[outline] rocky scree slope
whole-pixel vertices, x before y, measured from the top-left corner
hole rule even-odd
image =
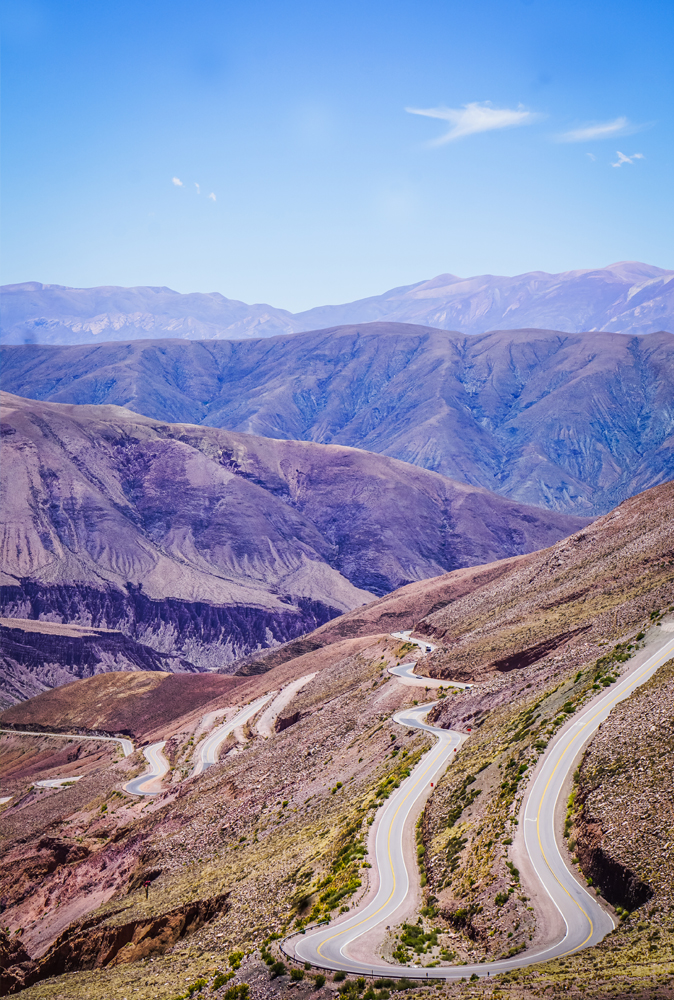
[[[674,853],[671,848],[674,834],[674,804],[672,800],[672,775],[674,771],[674,661],[670,660],[627,701],[617,706],[585,751],[576,781],[570,842],[583,870],[611,904],[632,911],[651,901],[662,912],[674,912]]]
[[[180,781],[180,760],[194,750],[196,719],[177,732],[166,751],[176,764],[163,797],[141,804],[115,792],[133,765],[132,759],[115,764],[62,793],[28,794],[3,814],[2,871],[13,873],[1,882],[8,951],[22,926],[9,971],[17,987],[54,976],[28,993],[27,998],[139,996],[140,1000],[172,1000],[198,978],[209,981],[234,949],[249,953],[233,983],[255,981],[254,998],[289,997],[287,977],[276,983],[259,963],[256,948],[284,928],[334,913],[361,895],[369,877],[364,847],[369,822],[388,787],[401,779],[425,744],[423,736],[391,724],[390,715],[417,694],[385,674],[386,666],[406,655],[404,644],[371,636],[369,644],[325,667],[295,700],[292,723],[265,741],[249,730],[247,741],[225,752],[222,762],[195,781]],[[584,650],[585,664],[549,660],[543,675],[532,666],[503,676],[511,696],[478,725],[428,803],[419,832],[424,888],[420,921],[392,929],[390,945],[404,960],[453,962],[502,953],[536,941],[537,924],[509,852],[516,813],[528,772],[541,751],[539,743],[558,722],[562,707],[592,694],[593,659],[606,656],[597,642]],[[567,995],[573,982],[605,987],[607,996],[632,985],[659,985],[670,964],[668,920],[641,913],[621,928],[623,953],[640,959],[626,966],[611,939],[596,949],[489,983],[489,998],[502,987],[510,996]],[[320,649],[251,682],[273,684],[306,671],[327,652]],[[445,701],[480,698],[488,680],[469,692],[446,694]],[[467,984],[440,988],[449,996],[466,996]],[[182,917],[193,912],[204,915],[192,923]],[[151,882],[147,900],[141,885]]]
[[[422,735],[392,730],[390,714],[411,702],[408,690],[386,679],[385,666],[392,658],[383,641],[375,640],[370,647],[322,669],[303,693],[310,710],[299,721],[265,740],[249,729],[247,742],[223,754],[223,760],[197,779],[182,781],[180,763],[170,774],[166,792],[148,804],[117,792],[139,761],[124,759],[60,792],[28,793],[3,812],[0,889],[4,904],[3,926],[19,934],[26,955],[16,957],[14,973],[18,984],[95,967],[107,969],[99,982],[104,995],[125,995],[117,988],[129,973],[123,964],[172,951],[161,964],[162,977],[151,996],[172,998],[186,959],[226,955],[236,947],[244,949],[289,922],[316,912],[333,913],[367,883],[363,844],[374,807],[374,791],[384,779],[399,780],[428,743]],[[186,940],[162,933],[162,919],[199,903],[204,909],[219,900]],[[197,718],[178,732],[165,751],[178,763],[193,752]],[[153,932],[134,936],[139,923],[155,921]],[[134,973],[138,986],[146,972],[140,963]],[[142,884],[152,881],[147,900]]]
[[[491,329],[546,327],[564,331],[595,330],[642,334],[662,329],[674,330],[674,272],[637,262],[622,262],[602,268],[553,274],[537,271],[512,277],[485,275],[464,279],[447,274],[347,304],[318,307],[296,314],[264,304],[249,305],[217,294],[181,294],[165,287],[113,287],[77,288],[29,282],[1,287],[2,315],[1,337],[5,343],[79,343],[147,337],[178,336],[185,339],[242,338],[285,334],[339,324],[384,321],[415,323],[477,335]]]
[[[3,347],[3,388],[21,396],[64,403],[122,405],[156,420],[191,422],[274,438],[353,446],[402,460],[527,503],[585,515],[605,512],[627,497],[673,477],[674,334],[657,332],[641,338],[609,333],[570,334],[534,329],[497,332],[474,337],[418,326],[380,322],[247,342],[142,341],[66,347]]]
[[[508,674],[551,658],[576,657],[594,641],[615,638],[641,621],[654,608],[669,605],[674,572],[674,483],[665,483],[626,501],[612,512],[545,550],[476,567],[456,570],[436,578],[409,585],[327,623],[308,636],[248,658],[238,666],[241,673],[254,673],[341,639],[407,629],[432,640],[439,647],[424,659],[424,671],[433,677],[466,682],[481,678],[506,679]],[[452,714],[442,716],[441,725],[455,729],[461,720]]]
[[[445,569],[535,549],[570,533],[585,520],[520,504],[400,462],[348,448],[272,440],[208,428],[161,424],[119,408],[36,403],[7,395],[3,396],[3,506],[2,609],[9,618],[39,618],[115,629],[163,653],[179,656],[200,669],[220,667],[253,650],[283,642],[408,581],[433,576]]]

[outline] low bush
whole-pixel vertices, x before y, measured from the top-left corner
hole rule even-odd
[[[226,973],[218,973],[215,977],[212,987],[213,991],[218,989],[234,977],[234,972],[230,972]]]

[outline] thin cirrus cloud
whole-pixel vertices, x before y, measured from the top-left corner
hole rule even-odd
[[[629,157],[620,151],[615,151],[618,158],[617,162],[612,162],[612,167],[620,167],[624,164],[633,164],[635,160],[644,159],[644,155],[640,153],[631,154]]]
[[[172,179],[172,183],[177,187],[184,187],[183,181],[175,175]],[[207,198],[215,202],[217,201],[215,193],[212,192],[208,194]],[[200,185],[198,182],[194,182],[195,189],[197,194],[200,195],[201,191]]]
[[[458,109],[442,107],[426,109],[404,108],[409,113],[444,120],[451,124],[449,131],[432,142],[431,145],[438,146],[472,135],[484,132],[531,124],[540,119],[541,115],[527,110],[520,105],[517,109],[497,108],[493,107],[490,102],[471,102]]]
[[[579,128],[570,130],[556,136],[556,141],[570,143],[592,141],[609,138],[619,135],[625,135],[633,133],[643,127],[632,123],[623,115],[613,120],[601,123],[591,123]]]

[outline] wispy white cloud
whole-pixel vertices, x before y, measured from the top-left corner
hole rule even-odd
[[[593,153],[589,152],[585,154],[589,157],[588,158],[593,162],[596,161],[596,157]]]
[[[183,182],[177,177],[174,176],[172,179],[172,183],[176,186],[181,187],[183,186]]]
[[[569,143],[599,140],[616,136],[630,134],[644,127],[632,123],[623,115],[611,121],[600,123],[590,123],[582,127],[565,132],[556,136],[556,141]]]
[[[431,145],[442,145],[470,135],[488,131],[530,124],[543,116],[527,110],[521,104],[517,109],[495,108],[489,102],[472,102],[459,109],[442,107],[426,109],[405,108],[408,113],[439,119],[449,122],[452,126],[448,132],[434,141]]]
[[[199,183],[195,182],[195,186],[196,188],[197,194],[200,194],[200,187]]]
[[[215,202],[217,199],[216,200],[216,196],[212,191],[210,194],[209,192],[208,198]]]
[[[632,164],[636,160],[644,158],[644,155],[640,153],[635,153],[630,156],[626,156],[623,152],[617,151],[618,160],[610,165],[614,167],[620,167],[624,164]]]

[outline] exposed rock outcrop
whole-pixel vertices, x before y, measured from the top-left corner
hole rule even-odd
[[[38,619],[115,630],[173,660],[98,639],[86,663],[68,665],[48,651],[38,653],[33,665],[44,683],[59,683],[58,666],[79,677],[91,670],[139,668],[226,670],[247,654],[290,641],[400,585],[464,565],[473,565],[536,549],[579,529],[587,520],[522,504],[393,459],[348,448],[269,439],[203,427],[161,424],[120,408],[39,403],[3,394],[3,545],[0,612],[11,618]],[[63,650],[65,660],[76,658],[72,650]]]
[[[151,671],[196,673],[200,669],[179,656],[161,653],[144,644],[135,641],[119,631],[105,631],[32,621],[15,621],[4,619],[0,624],[0,669],[2,673],[2,707],[33,697],[44,690],[103,672],[147,670]]]
[[[132,962],[168,951],[180,939],[197,930],[214,918],[227,912],[229,892],[206,899],[184,904],[162,915],[116,924],[102,922],[110,919],[111,915],[87,920],[68,928],[54,943],[43,957],[36,961],[32,961],[20,944],[9,942],[4,934],[0,939],[0,958],[7,963],[2,974],[3,995],[13,994],[39,981],[68,972],[79,971]]]

